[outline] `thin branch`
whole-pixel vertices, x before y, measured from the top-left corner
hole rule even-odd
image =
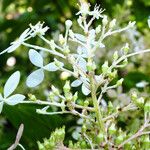
[[[146,121],[143,126],[138,130],[136,134],[133,135],[122,143],[117,147],[120,148],[124,146],[125,144],[134,139],[140,136],[145,134],[149,134],[150,132],[150,131],[146,132],[143,132],[144,129],[150,126],[149,125]]]
[[[42,50],[50,53],[56,56],[58,56],[65,59],[66,57],[62,54],[56,51],[45,48],[35,45],[30,44],[23,42],[22,45],[32,48],[39,50]]]

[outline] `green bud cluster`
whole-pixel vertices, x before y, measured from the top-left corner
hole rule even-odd
[[[74,143],[71,141],[69,141],[69,148],[71,149],[75,149],[73,150],[78,149],[88,149],[89,147],[88,143],[84,140],[80,140],[82,141],[79,141],[75,143]]]
[[[52,133],[49,139],[45,138],[44,137],[43,143],[39,142],[40,141],[37,142],[39,150],[48,150],[57,149],[57,146],[61,145],[63,143],[65,136],[65,127],[61,127],[63,128],[57,129],[53,132]]]

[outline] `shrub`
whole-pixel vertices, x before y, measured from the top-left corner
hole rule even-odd
[[[13,73],[4,86],[4,90],[3,94],[0,94],[0,108],[1,112],[4,104],[12,105],[28,103],[29,104],[35,104],[44,105],[43,109],[36,109],[37,113],[45,115],[64,114],[71,114],[79,117],[80,126],[76,128],[72,135],[77,142],[70,141],[66,147],[63,143],[65,136],[65,128],[56,129],[56,131],[52,133],[49,139],[45,138],[43,143],[38,142],[38,146],[40,150],[53,149],[67,149],[67,147],[74,149],[110,149],[114,148],[121,149],[147,149],[149,145],[149,136],[148,138],[150,123],[149,113],[150,111],[150,104],[149,99],[139,96],[138,93],[134,92],[130,95],[130,101],[126,104],[113,104],[110,100],[106,101],[104,97],[107,92],[121,86],[123,82],[123,78],[120,78],[118,72],[119,68],[125,67],[128,63],[128,58],[138,54],[150,52],[150,49],[138,51],[138,52],[129,53],[129,44],[127,43],[123,46],[121,50],[114,52],[112,57],[113,61],[111,63],[106,60],[100,67],[95,60],[97,50],[98,51],[106,46],[104,43],[105,38],[110,37],[114,34],[122,32],[132,28],[135,24],[135,22],[129,22],[126,27],[117,29],[116,23],[116,19],[109,21],[107,16],[103,14],[103,9],[96,5],[93,10],[90,10],[90,4],[82,1],[79,6],[81,10],[75,15],[79,16],[77,20],[79,27],[83,30],[79,33],[74,32],[71,28],[73,24],[71,20],[66,20],[65,24],[66,30],[65,35],[60,34],[58,42],[46,39],[44,36],[46,32],[49,28],[42,23],[38,23],[34,26],[30,24],[30,27],[23,32],[17,41],[12,42],[10,47],[0,53],[0,54],[13,52],[21,45],[23,45],[30,48],[29,53],[29,58],[32,64],[36,66],[38,69],[32,72],[28,77],[26,81],[26,85],[31,88],[38,86],[44,79],[45,71],[51,72],[60,71],[65,72],[74,77],[74,81],[67,80],[61,91],[52,84],[49,94],[49,99],[46,101],[38,100],[34,95],[30,95],[30,100],[25,100],[25,95],[17,94],[10,96],[14,91],[19,83],[20,77],[19,71]],[[125,112],[126,113],[130,113],[130,111],[138,111],[142,113],[143,123],[137,132],[135,132],[128,128],[121,128],[118,124],[118,117]],[[27,43],[27,40],[37,36],[47,43],[48,48]],[[54,61],[44,64],[44,59],[39,51],[52,54],[54,57]],[[85,95],[83,104],[79,103],[79,98],[78,93]],[[94,28],[92,26],[95,20],[101,20],[101,24]],[[49,107],[58,107],[58,111],[54,112],[49,111]],[[75,92],[72,89],[81,85],[81,91]],[[73,52],[72,50],[72,44],[76,44]],[[20,146],[19,141],[18,144]]]

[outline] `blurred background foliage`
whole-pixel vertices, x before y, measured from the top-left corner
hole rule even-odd
[[[78,10],[77,0],[6,0],[0,0],[0,51],[4,50],[13,41],[27,28],[30,23],[35,24],[39,21],[43,22],[50,27],[46,35],[48,39],[57,37],[59,32],[64,32],[64,23],[66,19],[71,19],[75,23],[74,30],[78,30],[77,24],[75,21],[77,17],[75,14]],[[13,107],[9,107],[5,105],[3,113],[0,116],[0,148],[1,150],[5,149],[13,143],[18,128],[21,123],[25,124],[25,129],[21,143],[28,149],[37,149],[36,141],[49,136],[51,131],[58,127],[62,126],[64,123],[68,128],[67,129],[68,138],[70,138],[70,131],[69,127],[76,125],[76,118],[64,115],[60,116],[43,116],[35,113],[35,108],[40,106],[32,105],[33,106],[25,105],[20,105]],[[147,21],[150,14],[150,0],[89,0],[92,6],[95,4],[101,4],[101,7],[106,9],[105,13],[111,18],[116,18],[118,26],[124,26],[129,21],[136,21],[137,28],[134,30],[116,36],[112,38],[108,38],[105,42],[107,44],[107,48],[98,53],[99,59],[99,63],[102,64],[104,59],[110,59],[113,52],[119,49],[127,40],[131,45],[132,50],[136,51],[141,49],[150,47],[149,41],[150,37]],[[58,78],[60,78],[60,72],[53,74],[47,74],[44,82],[40,86],[35,89],[28,89],[25,85],[25,80],[27,76],[34,68],[29,61],[27,52],[28,48],[22,47],[13,53],[0,56],[0,93],[3,89],[3,86],[7,78],[16,70],[20,70],[22,75],[21,81],[17,92],[24,93],[28,98],[28,93],[32,93],[36,95],[37,98],[44,99],[49,89],[50,91],[50,83],[54,82],[56,86],[61,88],[65,81],[59,82]],[[143,55],[131,59],[131,62],[126,69],[120,70],[120,75],[125,77],[124,90],[128,91],[135,86],[135,84],[143,80],[150,83],[150,65],[149,61],[150,55],[147,54],[143,60]],[[37,39],[34,39],[29,42],[44,45],[43,42]],[[47,56],[44,61],[48,61],[52,59],[51,57]],[[78,102],[82,104],[82,101]]]

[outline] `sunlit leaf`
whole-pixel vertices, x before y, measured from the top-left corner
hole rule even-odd
[[[9,95],[13,93],[14,89],[15,90],[19,83],[20,79],[20,73],[21,72],[17,71],[11,75],[7,81],[4,87],[4,98],[8,97]]]
[[[35,66],[42,67],[43,67],[43,59],[41,55],[36,51],[34,49],[30,49],[29,52],[29,58],[33,65],[34,64]]]
[[[14,105],[18,104],[24,100],[25,98],[25,96],[20,94],[16,94],[6,99],[5,102],[9,105]]]
[[[39,69],[35,71],[30,74],[27,79],[26,84],[28,87],[34,87],[38,85],[43,81],[44,77],[44,73],[43,69]]]
[[[77,87],[81,85],[82,83],[82,81],[81,81],[77,79],[78,80],[73,81],[71,84],[72,87]]]

